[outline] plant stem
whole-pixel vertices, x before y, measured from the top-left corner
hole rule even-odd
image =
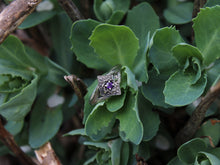
[[[210,88],[210,89],[205,96],[206,97],[203,97],[201,101],[195,110],[192,114],[190,118],[186,124],[179,132],[176,137],[176,142],[178,146],[179,146],[192,138],[202,122],[205,117],[206,112],[211,103],[220,95],[220,80],[216,85]]]
[[[17,28],[24,20],[29,14],[33,12],[36,7],[41,1],[42,0],[15,0],[12,2],[6,7],[4,9],[0,14],[0,44],[5,40],[7,36]]]
[[[66,12],[73,22],[76,22],[74,21],[84,19],[83,15],[81,14],[79,10],[76,6],[72,0],[58,0],[59,3]]]
[[[196,17],[198,12],[200,11],[200,8],[202,8],[206,2],[206,0],[195,0],[194,2],[194,6],[192,16],[192,18]]]
[[[81,1],[81,5],[83,9],[83,13],[86,18],[90,18],[89,17],[90,10],[89,12],[90,8],[90,3],[89,5],[90,0],[81,0],[80,3]]]
[[[87,86],[85,84],[81,79],[74,75],[70,75],[68,76],[64,76],[64,78],[71,86],[75,92],[75,93],[80,100],[83,100],[83,98],[87,92]]]
[[[20,161],[23,165],[36,165],[32,160],[32,159],[25,154],[16,143],[14,140],[13,136],[5,129],[2,123],[1,118],[0,121],[0,138],[1,142],[9,148],[15,155]]]
[[[41,164],[42,165],[62,165],[60,161],[56,155],[50,143],[51,142],[48,142],[42,146],[37,150],[35,150],[35,153],[38,160]]]

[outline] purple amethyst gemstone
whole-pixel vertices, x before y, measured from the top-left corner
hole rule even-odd
[[[114,87],[113,82],[109,81],[110,82],[107,82],[105,86],[106,86],[106,88],[110,90]]]

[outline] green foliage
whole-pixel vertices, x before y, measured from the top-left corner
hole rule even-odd
[[[54,138],[57,133],[67,136],[80,136],[79,143],[87,146],[83,159],[76,163],[77,157],[73,157],[74,164],[95,165],[131,165],[145,163],[154,164],[155,159],[159,160],[161,164],[176,165],[220,165],[220,150],[219,146],[220,138],[220,124],[213,121],[219,122],[218,100],[207,110],[205,120],[195,134],[193,138],[179,147],[175,146],[174,137],[179,129],[183,126],[186,116],[180,114],[185,110],[190,116],[206,92],[220,80],[220,49],[219,45],[220,37],[220,10],[219,1],[207,1],[205,7],[201,9],[197,16],[192,20],[193,3],[171,0],[161,2],[161,6],[156,6],[156,1],[150,3],[126,0],[96,0],[87,4],[93,4],[93,12],[78,0],[74,0],[81,11],[86,10],[90,19],[79,20],[73,23],[58,5],[56,0],[46,0],[20,25],[19,29],[26,29],[41,24],[41,28],[48,32],[49,42],[50,58],[41,55],[31,48],[26,46],[16,37],[10,35],[0,46],[0,115],[4,119],[6,129],[15,136],[15,140],[21,145],[28,145],[34,150],[49,141],[55,144],[55,151],[59,153],[67,165],[72,163],[66,156],[72,146],[66,150],[62,149],[66,141],[61,142],[62,147],[58,142],[62,137]],[[99,84],[96,75],[112,75],[113,71],[107,72],[116,65],[119,66],[121,95],[107,97],[94,105],[90,103],[92,94],[104,98],[99,90]],[[87,92],[82,99],[77,100],[77,92],[73,96],[71,90],[67,88],[63,76],[70,73],[77,74],[88,85]],[[9,152],[0,146],[0,155]],[[77,112],[70,125],[68,120]],[[194,28],[194,36],[187,36]],[[78,78],[73,85],[81,85]],[[78,151],[78,146],[74,148],[74,153]],[[190,38],[195,36],[195,43]],[[45,5],[50,2],[51,8]],[[188,23],[193,21],[193,27]],[[92,20],[93,16],[99,20]],[[175,27],[170,23],[179,25]],[[83,123],[83,129],[79,121]]]
[[[91,40],[90,44],[101,59],[105,60],[108,63],[113,66],[120,64],[123,66],[127,66],[131,68],[133,64],[135,58],[137,54],[137,51],[139,47],[138,44],[138,40],[134,34],[128,27],[124,26],[118,26],[112,25],[103,24],[96,26],[96,27],[93,32],[89,39]]]
[[[120,23],[120,22],[124,16],[128,9],[130,4],[130,1],[128,0],[95,0],[94,5],[94,12],[96,16],[100,21],[112,24],[116,24]]]
[[[217,164],[216,165],[220,163],[220,159],[218,158],[219,152],[219,148],[213,149],[209,149],[203,140],[198,138],[196,138],[187,142],[180,146],[177,152],[178,157],[176,157],[167,164],[170,165],[175,165],[180,164],[187,165],[189,164],[200,165],[206,164],[213,165]]]
[[[169,104],[177,106],[181,106],[186,105],[192,102],[198,98],[203,92],[205,88],[206,82],[206,76],[202,76],[194,85],[195,74],[188,73],[184,73],[181,71],[176,71],[166,82],[165,87],[163,93],[164,91],[165,98],[165,102]]]
[[[88,39],[95,27],[100,23],[96,21],[88,19],[89,20],[83,20],[75,22],[72,27],[72,32],[70,38],[70,39],[72,43],[72,49],[76,55],[78,60],[83,63],[88,67],[96,69],[105,70],[107,70],[111,68],[111,67],[107,62],[102,59],[100,59],[98,55],[94,52],[93,48],[88,44],[90,43],[89,39]]]
[[[194,22],[193,27],[193,28],[195,32],[195,41],[197,46],[200,50],[202,54],[204,59],[203,63],[205,64],[203,65],[208,65],[210,64],[220,57],[219,53],[219,48],[218,44],[219,38],[220,28],[218,28],[220,23],[218,15],[220,14],[220,6],[214,6],[216,7],[201,9],[201,11],[198,15],[193,21]],[[205,26],[208,25],[208,27],[207,28],[203,28],[201,27]]]
[[[57,14],[55,13],[57,12],[51,11],[44,11],[40,12],[35,12],[28,16],[26,20],[25,18],[25,21],[18,27],[21,29],[25,29],[36,26],[37,25],[50,19]]]
[[[190,22],[192,18],[193,4],[192,2],[184,2],[186,3],[181,3],[174,6],[172,6],[164,10],[164,16],[167,20],[169,22],[173,24],[184,24]]]
[[[93,109],[91,113],[90,113],[86,122],[85,125],[86,134],[93,139],[93,140],[98,141],[102,139],[109,133],[110,133],[114,123],[114,119],[115,119],[114,113],[109,112],[104,105],[104,102],[97,104]]]
[[[214,146],[217,146],[220,140],[220,135],[215,133],[220,131],[220,125],[219,123],[213,124],[212,123],[210,119],[209,121],[207,121],[204,123],[203,124],[198,130],[199,131],[197,131],[195,136],[198,137],[207,136],[211,137],[212,141]],[[208,139],[204,139],[207,145],[210,145],[210,141]]]
[[[46,118],[46,126],[38,125],[39,126],[38,130],[32,129],[30,130],[35,132],[33,141],[34,139],[35,146],[30,141],[30,145],[34,147],[38,147],[45,143],[53,137],[56,133],[59,127],[62,122],[61,118],[63,113],[56,114],[58,118],[55,122],[57,126],[53,125],[51,126],[56,128],[52,129],[49,126],[51,122],[51,117],[59,110],[53,110],[47,111],[51,113],[47,113],[45,112],[47,98],[43,96],[40,102],[36,102],[34,108],[32,107],[35,100],[37,96],[41,92],[43,85],[39,91],[38,88],[40,83],[41,85],[43,79],[47,81],[51,84],[64,86],[65,82],[62,80],[62,76],[69,73],[53,62],[48,58],[42,56],[37,53],[29,48],[25,48],[23,44],[15,37],[9,36],[5,41],[0,47],[1,51],[0,56],[0,77],[1,81],[0,92],[1,99],[0,104],[0,113],[8,122],[5,127],[14,135],[18,134],[21,132],[24,125],[24,120],[28,113],[30,112],[31,108],[35,109],[33,113],[34,125],[40,121],[40,117]],[[45,131],[46,137],[40,134],[41,131]],[[31,132],[30,134],[29,139],[33,137]],[[48,129],[52,131],[53,132],[48,132]],[[43,101],[46,104],[42,104]],[[39,106],[41,106],[39,110]]]
[[[149,62],[146,58],[146,54],[149,48],[150,44],[150,38],[154,32],[155,30],[159,28],[159,19],[158,17],[151,6],[147,3],[142,3],[131,9],[128,13],[126,20],[126,26],[130,27],[131,29],[135,34],[139,40],[139,50],[133,66],[133,70],[138,80],[141,81],[147,82],[148,78],[147,70],[147,66]]]

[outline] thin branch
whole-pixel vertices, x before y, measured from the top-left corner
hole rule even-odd
[[[36,165],[32,160],[32,159],[25,154],[16,143],[14,140],[13,136],[5,129],[3,125],[1,119],[0,122],[0,138],[1,142],[9,148],[15,155],[20,161],[23,165]]]
[[[207,0],[195,0],[194,3],[193,11],[192,16],[192,18],[196,17],[198,12],[200,11],[200,7],[201,8],[205,5],[206,1]]]
[[[220,82],[219,82],[213,87],[212,86],[204,98],[203,96],[201,101],[191,116],[189,120],[185,126],[179,132],[176,137],[176,142],[178,146],[191,139],[194,135],[197,130],[205,117],[206,112],[209,107],[213,102],[220,94]]]
[[[56,155],[50,143],[49,142],[47,143],[41,147],[39,148],[41,149],[35,150],[35,153],[38,160],[41,164],[42,165],[62,165],[60,161]]]
[[[80,3],[81,1],[81,5],[83,9],[84,16],[87,18],[89,18],[90,8],[90,3],[89,5],[90,0],[81,0]]]
[[[87,86],[85,84],[81,79],[74,75],[70,75],[68,76],[64,76],[64,78],[71,86],[75,92],[75,93],[80,100],[83,100],[83,98],[87,92]]]
[[[29,14],[33,12],[36,7],[41,1],[42,0],[15,0],[12,2],[6,7],[4,9],[0,14],[0,45],[5,39],[5,38],[19,26]]]
[[[84,19],[84,17],[80,12],[78,8],[76,6],[72,0],[58,0],[59,3],[66,12],[73,22],[77,21],[78,20]]]

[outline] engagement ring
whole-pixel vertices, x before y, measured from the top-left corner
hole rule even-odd
[[[120,86],[121,79],[120,66],[116,66],[112,68],[112,70],[108,73],[104,75],[97,76],[98,81],[98,85],[97,86],[93,92],[90,98],[90,104],[94,105],[95,104],[101,101],[105,100],[111,96],[121,95],[121,91]]]

